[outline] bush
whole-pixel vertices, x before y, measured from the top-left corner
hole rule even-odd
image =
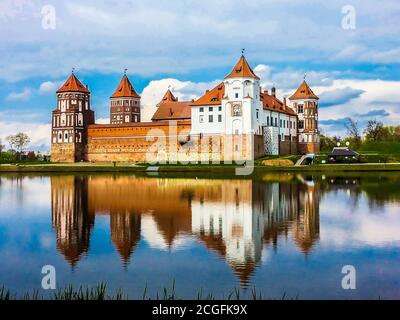
[[[260,163],[264,166],[281,167],[287,167],[294,166],[294,162],[288,159],[273,159],[271,160],[264,160]]]

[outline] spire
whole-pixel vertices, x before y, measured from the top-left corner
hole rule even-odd
[[[126,74],[127,69],[125,69],[123,78],[122,79],[117,88],[117,89],[111,97],[111,98],[130,97],[140,98],[140,97],[136,92],[128,78]]]
[[[253,78],[258,80],[260,79],[254,72],[248,63],[244,55],[242,54],[239,60],[229,75],[225,77],[225,79],[230,78]]]
[[[171,89],[168,89],[161,101],[162,102],[173,102],[177,101],[177,99],[172,93],[170,90]]]
[[[57,90],[57,93],[66,92],[76,92],[89,93],[89,91],[80,81],[75,75],[74,72],[75,69],[73,67],[71,74],[64,84]]]
[[[309,86],[305,80],[304,80],[294,94],[290,97],[289,98],[290,100],[305,99],[319,99],[314,93]]]

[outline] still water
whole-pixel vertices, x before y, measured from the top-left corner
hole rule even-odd
[[[21,294],[41,287],[43,265],[54,265],[57,273],[57,287],[87,285],[92,286],[104,281],[112,292],[120,288],[131,298],[141,298],[146,286],[149,295],[161,292],[163,287],[171,287],[174,280],[177,295],[182,298],[195,298],[200,289],[219,298],[225,297],[235,288],[240,288],[243,297],[249,294],[253,287],[267,297],[338,299],[400,299],[400,175],[395,173],[342,175],[298,175],[268,173],[245,179],[202,176],[160,176],[156,177],[128,175],[65,175],[51,176],[29,175],[0,175],[0,285]],[[343,290],[341,283],[344,276],[341,272],[344,265],[353,265],[356,270],[356,290]]]

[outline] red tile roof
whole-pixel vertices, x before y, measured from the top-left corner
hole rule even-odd
[[[260,78],[256,75],[255,74],[244,56],[242,55],[238,62],[233,69],[229,75],[225,77],[225,79],[232,78],[254,78],[259,80]]]
[[[204,95],[192,103],[191,104],[192,106],[213,105],[220,105],[223,97],[224,97],[225,90],[224,83],[221,83],[215,87],[211,90],[207,91]]]
[[[87,87],[84,86],[75,75],[73,72],[63,85],[57,91],[57,93],[68,92],[75,92],[90,93]]]
[[[293,95],[289,98],[290,100],[303,99],[319,99],[314,93],[309,86],[305,80],[302,83]]]
[[[117,89],[111,97],[111,98],[128,97],[140,98],[140,97],[136,92],[131,83],[126,75],[124,75],[120,83],[117,88]]]
[[[295,115],[297,115],[296,114],[293,109],[287,106],[282,102],[278,99],[276,97],[272,96],[265,92],[261,92],[263,93],[260,93],[260,97],[263,107],[264,110],[269,110],[288,114]]]
[[[172,93],[169,89],[168,89],[161,101],[160,103],[170,101],[168,102],[178,101],[178,100]]]
[[[191,120],[191,101],[178,102],[178,99],[174,96],[170,90],[168,90],[161,101],[157,106],[157,110],[152,117],[152,121],[171,120]]]

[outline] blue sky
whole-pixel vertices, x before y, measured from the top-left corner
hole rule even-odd
[[[246,56],[261,78],[264,87],[276,86],[280,97],[288,96],[302,80],[305,72],[310,85],[321,98],[320,118],[321,128],[325,133],[344,135],[343,119],[354,117],[363,126],[368,119],[376,119],[391,125],[400,124],[400,53],[399,36],[400,2],[395,0],[374,1],[370,0],[321,1],[309,0],[297,1],[277,0],[241,1],[231,0],[173,1],[159,0],[150,2],[114,0],[59,1],[0,0],[0,136],[3,140],[10,133],[25,131],[32,137],[32,148],[48,150],[50,113],[56,103],[54,91],[63,82],[74,67],[79,78],[91,87],[92,105],[100,122],[107,122],[109,98],[118,84],[124,68],[128,68],[128,74],[138,92],[142,93],[144,119],[148,119],[165,90],[171,86],[181,99],[198,97],[228,73],[239,57],[242,48],[246,48]],[[352,5],[355,11],[355,29],[343,29],[342,20],[348,16],[341,11],[345,5]],[[55,23],[55,29],[46,29],[49,16]],[[55,15],[48,13],[49,4],[55,11]]]

